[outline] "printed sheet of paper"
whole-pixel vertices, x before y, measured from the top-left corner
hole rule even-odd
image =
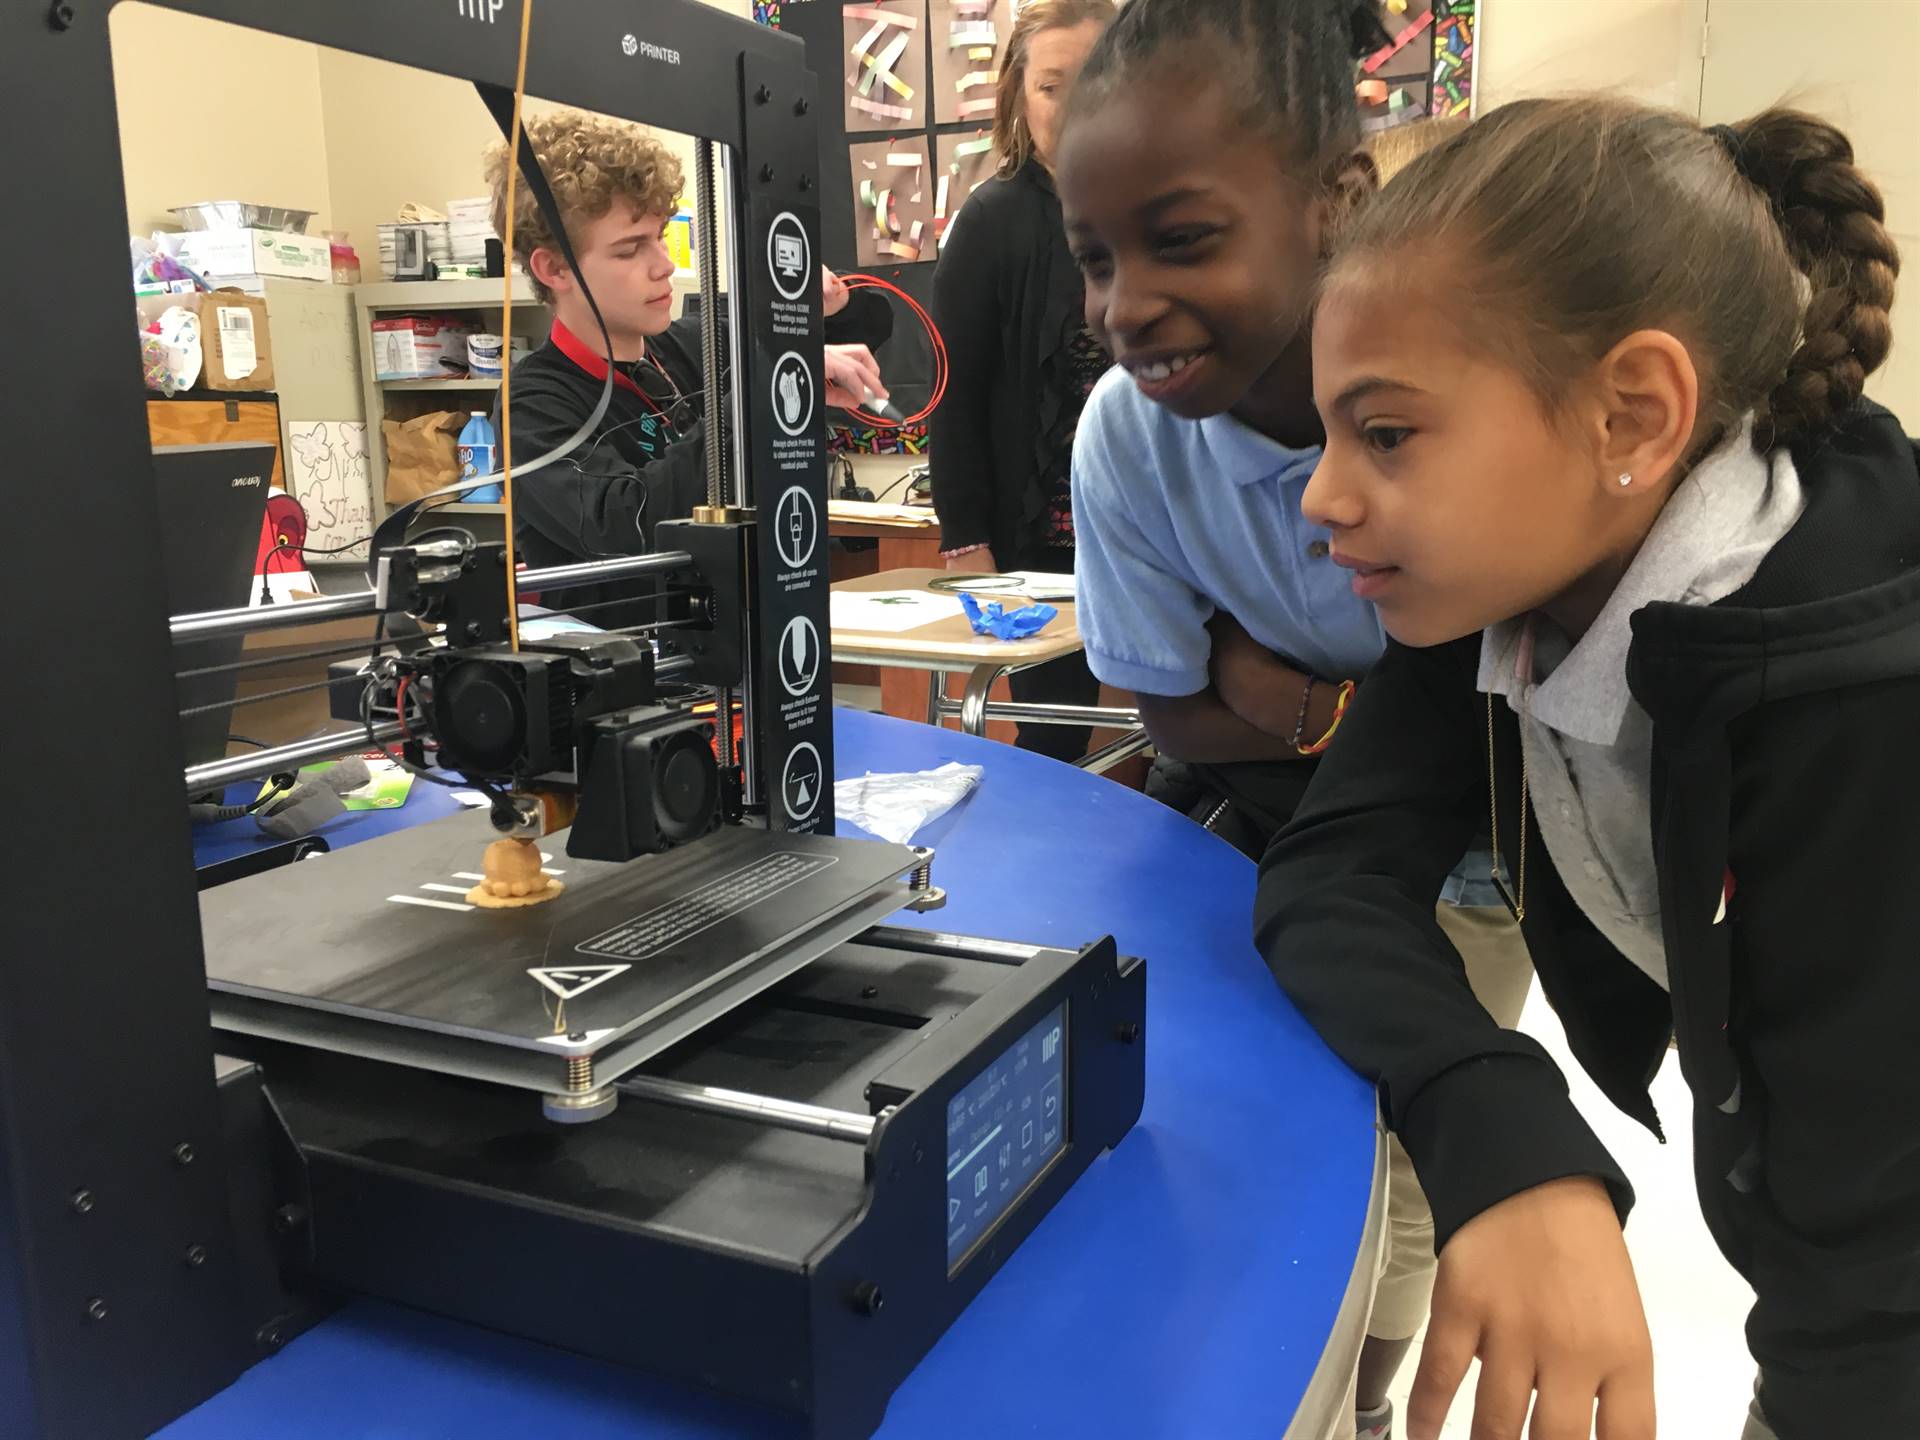
[[[854,143],[849,149],[857,262],[863,266],[880,266],[933,260],[936,256],[933,208],[935,189],[926,137],[920,135]]]
[[[892,633],[901,633],[965,614],[957,596],[933,594],[917,590],[854,592],[835,590],[830,593],[830,622],[834,630]]]
[[[845,131],[850,135],[882,131],[923,129],[927,123],[927,0],[868,0],[843,7],[842,84]]]
[[[1012,25],[1011,0],[928,0],[928,19],[932,58],[933,121],[938,125],[970,123],[991,127],[998,69]]]

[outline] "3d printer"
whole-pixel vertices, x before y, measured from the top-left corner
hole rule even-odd
[[[497,547],[446,539],[386,545],[366,594],[172,620],[176,643],[349,615],[417,617],[439,642],[398,652],[373,641],[342,733],[187,771],[193,791],[352,749],[436,740],[438,763],[489,793],[489,809],[209,889],[198,900],[181,822],[177,727],[122,719],[172,714],[144,435],[132,370],[80,386],[52,366],[22,371],[0,394],[16,475],[127,476],[120,504],[102,508],[81,486],[42,487],[12,521],[14,611],[55,583],[77,534],[102,582],[63,590],[65,626],[19,628],[15,673],[37,677],[0,707],[8,748],[69,788],[32,840],[33,903],[0,906],[0,1313],[0,1393],[21,1398],[20,1435],[98,1439],[144,1434],[223,1386],[346,1294],[371,1294],[677,1377],[808,1417],[817,1435],[869,1434],[894,1387],[1092,1159],[1133,1125],[1144,1087],[1144,966],[1103,941],[1075,953],[885,926],[899,909],[934,904],[930,852],[833,838],[822,426],[778,397],[820,392],[813,80],[794,41],[686,0],[570,0],[535,15],[528,92],[701,136],[702,283],[711,316],[716,251],[726,243],[734,295],[729,381],[708,365],[708,413],[729,406],[728,442],[708,441],[709,507],[657,533],[657,553],[516,576]],[[105,6],[57,4],[0,15],[0,117],[21,134],[55,111],[88,117],[48,143],[8,149],[0,176],[61,210],[71,237],[18,302],[15,332],[100,358],[124,353],[123,235]],[[496,110],[518,61],[516,0],[159,0],[168,7],[473,80]],[[605,634],[515,643],[512,593],[619,575],[660,577],[678,606],[670,645]],[[499,833],[521,836],[567,887],[551,904],[489,912],[447,898]],[[731,222],[724,239],[711,228],[722,188]]]

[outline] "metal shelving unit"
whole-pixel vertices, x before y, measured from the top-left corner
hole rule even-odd
[[[450,378],[383,382],[376,379],[371,324],[378,315],[411,312],[478,312],[477,328],[500,334],[503,282],[497,278],[434,281],[367,283],[352,289],[368,432],[368,470],[375,519],[384,518],[392,510],[386,499],[386,447],[382,421],[403,420],[436,410],[480,408],[456,398],[461,394],[485,397],[484,408],[491,409],[500,380]],[[530,283],[523,274],[514,276],[513,330],[538,346],[551,326],[548,311],[533,298]],[[674,276],[673,286],[681,297],[698,289],[697,278],[689,272]]]
[[[384,518],[392,508],[386,500],[386,447],[382,421],[403,420],[436,410],[491,409],[500,381],[455,378],[403,381],[376,380],[371,324],[378,316],[402,313],[472,312],[475,328],[501,334],[503,282],[497,279],[365,283],[353,289],[366,417],[368,421],[368,472],[375,517]],[[546,308],[535,301],[527,278],[515,275],[513,330],[539,344],[550,323]],[[461,396],[485,396],[481,405],[468,404]]]
[[[394,393],[463,390],[468,391],[498,391],[502,382],[497,379],[451,379],[414,380],[406,381],[393,380],[377,382],[380,389]]]

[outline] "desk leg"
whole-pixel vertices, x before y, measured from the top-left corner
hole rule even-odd
[[[961,708],[961,723],[964,733],[979,736],[985,735],[986,711],[992,687],[1010,668],[988,663],[977,667],[970,673]]]
[[[934,671],[928,673],[928,690],[926,723],[937,728],[942,725],[941,704],[945,696],[945,687],[946,675],[942,672]]]

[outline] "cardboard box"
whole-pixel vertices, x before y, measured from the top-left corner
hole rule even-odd
[[[370,326],[377,381],[403,381],[464,377],[468,372],[465,341],[470,329],[466,323],[448,315],[392,314],[377,316]]]
[[[204,366],[201,385],[216,391],[273,391],[275,382],[266,300],[227,289],[200,295],[199,300]]]
[[[199,318],[203,365],[194,387],[227,392],[274,391],[275,377],[266,299],[228,289],[210,292],[144,296],[135,301],[140,323],[144,327],[174,305],[194,308]]]
[[[303,279],[331,283],[331,249],[325,237],[254,229],[187,232],[181,239],[182,262],[203,275],[262,276]]]

